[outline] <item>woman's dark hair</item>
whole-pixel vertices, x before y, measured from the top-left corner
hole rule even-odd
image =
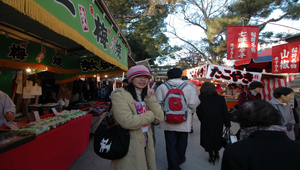
[[[208,82],[204,82],[201,87],[200,91],[200,95],[203,96],[218,95],[217,90],[216,92],[215,85],[212,83]]]
[[[161,81],[157,81],[156,84],[158,86],[164,83]]]
[[[230,87],[236,89],[237,87],[237,85],[233,83],[229,85]]]
[[[263,100],[257,100],[255,101],[250,101],[245,103],[238,108],[237,115],[237,121],[240,125],[241,128],[248,127],[256,126],[263,127],[268,127],[272,125],[282,125],[281,116],[278,110],[272,105],[268,102]]]
[[[136,101],[139,101],[137,97],[137,94],[134,86],[133,83],[128,84],[130,85],[124,87],[124,89],[128,91]],[[141,98],[143,102],[144,100],[147,95],[148,86],[147,88],[147,86],[142,90],[141,94]]]
[[[294,91],[290,88],[286,87],[279,87],[277,88],[276,88],[273,94],[273,95],[276,99],[281,97],[281,95],[287,96],[289,94],[293,92]]]

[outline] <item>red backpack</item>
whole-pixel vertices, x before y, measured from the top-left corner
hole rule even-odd
[[[166,97],[164,100],[164,105],[163,109],[165,116],[165,121],[169,123],[178,124],[179,124],[187,120],[188,107],[187,104],[184,94],[182,90],[187,84],[186,82],[182,83],[178,88],[172,88],[170,84],[166,82],[165,84],[169,91],[167,92]]]

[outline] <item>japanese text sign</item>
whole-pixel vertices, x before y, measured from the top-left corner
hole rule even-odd
[[[53,18],[55,19],[54,28],[49,24],[49,28],[54,30],[58,27],[65,32],[69,31],[64,36],[73,40],[79,44],[83,45],[85,48],[104,60],[123,69],[127,70],[128,65],[127,60],[127,55],[129,51],[118,30],[111,24],[112,22],[108,12],[107,14],[101,7],[101,4],[93,2],[92,0],[88,1],[76,0],[53,0],[49,1],[41,0],[34,0],[42,11],[46,14],[39,14],[47,16],[50,22]],[[39,58],[43,58],[42,52]],[[35,19],[39,21],[39,17]],[[43,24],[48,24],[46,23],[40,22]]]
[[[229,82],[242,84],[247,85],[252,82],[255,81],[261,81],[262,74],[260,73],[248,72],[246,71],[236,70],[232,68],[224,67],[216,65],[209,65],[206,76],[206,78],[211,79],[215,79],[217,80]]]
[[[298,41],[299,42],[294,42],[286,44],[276,46],[272,47],[272,73],[298,73],[299,71],[299,46],[300,42]]]
[[[227,59],[230,60],[235,60],[249,58],[253,58],[257,59],[257,49],[259,32],[260,28],[255,26],[228,26],[227,29]]]
[[[204,78],[206,77],[207,69],[208,66],[206,65],[202,65],[202,66],[190,69],[187,70],[187,72],[186,76],[191,79],[192,78]]]

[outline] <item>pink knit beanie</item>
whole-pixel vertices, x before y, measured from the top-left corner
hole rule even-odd
[[[144,75],[148,76],[150,80],[153,77],[150,74],[149,70],[143,65],[137,65],[132,67],[128,70],[127,74],[127,78],[129,83],[130,84],[133,78],[137,76]]]

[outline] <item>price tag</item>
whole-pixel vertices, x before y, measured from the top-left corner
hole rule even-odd
[[[58,115],[58,113],[56,109],[55,108],[51,108],[54,114],[57,115]]]
[[[37,111],[35,111],[33,112],[36,120],[37,121],[41,120],[40,119],[39,112]]]

